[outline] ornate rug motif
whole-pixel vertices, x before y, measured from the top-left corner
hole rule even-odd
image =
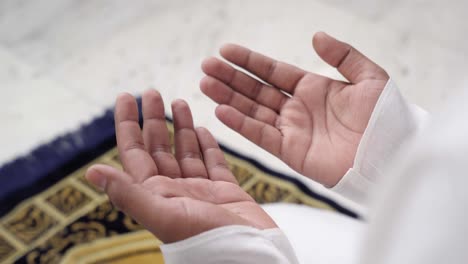
[[[121,168],[117,151],[115,147],[88,164],[68,175],[44,191],[23,201],[0,219],[0,263],[146,263],[164,263],[159,247],[160,242],[129,217],[115,209],[108,200],[107,196],[89,184],[84,178],[85,171],[91,164],[102,163]],[[242,187],[259,203],[284,202],[305,204],[312,207],[328,210],[335,210],[356,217],[353,213],[332,201],[313,192],[298,181],[270,170],[254,161],[223,147],[227,159],[231,169]],[[171,132],[173,126],[168,122]]]

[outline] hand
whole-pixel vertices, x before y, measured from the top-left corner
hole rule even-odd
[[[263,81],[259,81],[215,58],[207,58],[201,66],[207,76],[202,79],[200,85],[202,91],[219,105],[216,110],[216,116],[229,127],[253,142],[281,159],[296,171],[329,187],[334,186],[352,166],[358,145],[365,130],[375,105],[389,78],[386,72],[348,44],[339,41],[323,33],[317,33],[313,39],[313,46],[320,57],[326,62],[337,69],[349,82],[340,81],[321,76],[275,60],[237,45],[229,44],[222,47],[220,53],[225,59],[249,72]]]
[[[213,136],[204,128],[194,129],[191,112],[187,104],[181,100],[176,100],[172,105],[175,130],[175,158],[172,152],[164,114],[164,107],[161,95],[152,89],[143,95],[143,109],[144,124],[142,132],[138,123],[138,111],[136,101],[131,95],[125,94],[119,96],[116,103],[115,116],[117,144],[124,172],[105,165],[96,165],[89,168],[86,174],[88,180],[105,191],[115,206],[132,217],[165,243],[184,239],[214,228],[229,225],[247,225],[263,229],[276,227],[275,223],[247,193],[239,186],[234,176],[229,170],[223,154]]]

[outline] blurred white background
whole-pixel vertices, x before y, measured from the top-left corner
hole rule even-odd
[[[431,111],[437,111],[440,104],[462,87],[468,63],[468,24],[466,20],[467,1],[339,0],[268,1],[226,0],[179,1],[123,0],[92,1],[66,0],[36,1],[32,0],[0,0],[0,164],[23,154],[63,133],[76,129],[112,105],[115,97],[119,92],[126,91],[137,94],[150,87],[160,90],[168,105],[174,98],[185,98],[193,108],[196,124],[209,127],[221,142],[249,154],[278,169],[290,173],[286,166],[223,126],[214,117],[214,104],[200,93],[198,83],[202,76],[200,65],[203,58],[217,55],[220,44],[228,42],[239,43],[271,56],[328,76],[338,76],[335,71],[320,60],[311,47],[311,39],[314,32],[322,30],[352,44],[385,68],[396,81],[409,100]]]

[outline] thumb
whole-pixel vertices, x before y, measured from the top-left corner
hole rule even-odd
[[[361,53],[350,45],[334,38],[323,32],[317,32],[313,38],[313,46],[318,55],[326,62],[337,69],[350,83],[357,83],[361,81],[370,79],[381,80],[388,80],[389,78],[388,74],[383,69]]]
[[[110,166],[98,164],[99,165],[94,165],[89,168],[88,169],[85,176],[88,181],[96,187],[102,191],[106,192],[113,205],[126,213],[128,206],[126,206],[129,194],[129,190],[132,184],[131,177],[126,173]]]
[[[86,179],[98,188],[106,192],[113,205],[134,219],[163,241],[170,241],[174,235],[172,229],[170,228],[174,218],[172,213],[173,209],[170,204],[162,197],[157,195],[153,195],[139,184],[133,182],[131,176],[124,172],[107,165],[93,165],[86,171]]]

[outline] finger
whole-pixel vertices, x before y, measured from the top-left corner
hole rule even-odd
[[[165,118],[164,104],[160,93],[154,90],[149,90],[144,93],[142,100],[142,108],[144,121],[143,126],[143,137],[146,148],[152,157],[158,169],[160,175],[171,177],[180,177],[181,173],[178,163],[172,153],[170,140]]]
[[[158,174],[157,168],[152,158],[146,150],[138,121],[138,108],[134,97],[129,94],[122,94],[117,98],[115,110],[115,120],[117,144],[121,160],[125,171],[134,176],[137,181],[141,181],[150,176]]]
[[[228,164],[221,149],[216,141],[209,131],[205,128],[197,128],[196,132],[200,145],[203,155],[206,168],[210,179],[216,181],[222,181],[231,182],[237,184],[237,180],[229,169]]]
[[[175,137],[176,159],[178,160],[182,175],[183,178],[194,177],[200,177],[207,178],[208,176],[205,166],[202,160],[202,154],[200,151],[198,140],[194,130],[193,121],[190,109],[187,103],[182,100],[177,100],[172,103],[172,109],[174,120]]]
[[[326,62],[337,69],[346,79],[352,83],[357,83],[361,81],[369,79],[384,80],[388,80],[389,78],[388,74],[379,66],[373,62],[350,45],[346,43],[339,41],[323,32],[317,32],[313,38],[313,46],[319,56]]]
[[[306,72],[303,70],[291,65],[273,59],[238,45],[232,44],[228,44],[223,46],[220,50],[221,55],[227,60],[242,68],[243,68],[257,76],[264,81],[291,94],[293,93],[295,88],[301,79],[305,76]]]
[[[217,117],[226,125],[235,131],[239,133],[254,143],[268,151],[274,155],[279,156],[281,152],[281,148],[282,136],[280,131],[276,128],[272,126],[254,119],[245,115],[232,107],[225,105],[219,105],[215,112]]]
[[[219,104],[226,104],[231,106],[235,108],[246,115],[247,115],[262,122],[264,122],[274,126],[276,121],[278,117],[278,113],[271,109],[259,104],[243,95],[234,91],[225,84],[218,80],[209,76],[205,76],[201,81],[200,85],[203,92],[214,101]],[[284,102],[280,103],[284,105]]]
[[[242,72],[235,69],[226,63],[216,58],[207,58],[202,64],[202,69],[207,75],[219,80],[235,91],[251,99],[256,102],[274,110],[274,111],[279,112],[284,102],[288,97],[279,90],[278,89],[265,84],[253,78]],[[201,88],[204,89],[202,82]]]

